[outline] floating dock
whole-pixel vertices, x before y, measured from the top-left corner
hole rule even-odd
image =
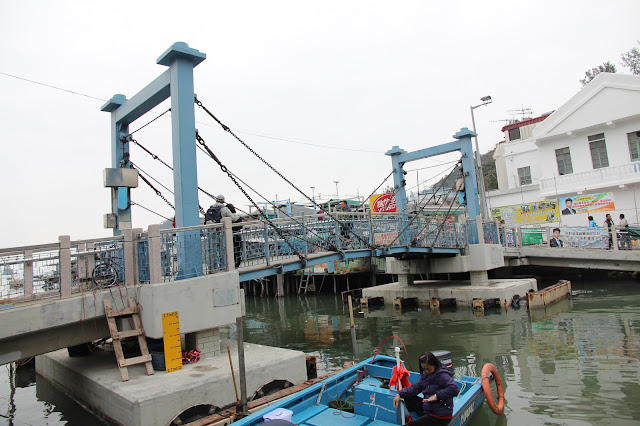
[[[227,406],[237,401],[227,353],[203,359],[196,363],[184,365],[183,370],[170,373],[156,371],[152,376],[147,376],[143,365],[129,367],[130,381],[122,382],[114,353],[110,350],[96,351],[85,357],[70,357],[65,349],[38,356],[36,362],[37,373],[89,408],[96,414],[116,424],[137,426],[148,425],[168,425],[179,415],[192,407],[208,405],[213,409]],[[304,382],[307,378],[307,365],[304,352],[244,343],[248,397],[252,397],[259,388],[275,380],[285,380],[295,384]],[[232,350],[236,378],[239,377],[236,342],[224,342],[223,346],[229,345]]]
[[[394,299],[405,298],[417,298],[418,306],[429,306],[433,298],[442,300],[455,298],[457,306],[466,306],[471,307],[474,299],[486,300],[499,298],[503,304],[505,300],[509,303],[515,294],[524,298],[531,291],[537,291],[537,281],[533,278],[525,278],[523,279],[494,279],[488,280],[488,285],[471,285],[469,280],[454,281],[440,280],[417,280],[411,285],[393,283],[362,289],[363,298],[383,297],[386,304],[392,304]]]

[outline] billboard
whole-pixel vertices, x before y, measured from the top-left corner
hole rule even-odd
[[[372,195],[369,199],[370,203],[370,208],[372,213],[387,212],[396,212],[396,202],[395,193],[391,192],[391,193],[380,194],[376,194]]]
[[[493,218],[505,220],[506,224],[511,226],[535,224],[541,224],[558,222],[560,213],[556,199],[555,200],[538,201],[494,208],[490,209]]]
[[[606,192],[608,193],[586,194],[560,198],[560,206],[562,215],[581,214],[615,210],[615,206],[612,192]]]

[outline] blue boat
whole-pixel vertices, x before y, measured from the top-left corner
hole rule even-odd
[[[395,389],[390,390],[388,384],[393,374],[393,369],[397,361],[392,357],[379,355],[359,363],[307,388],[235,422],[233,426],[270,424],[263,419],[280,420],[272,424],[290,424],[316,426],[335,425],[402,425],[401,409],[393,408],[393,400],[397,393]],[[485,400],[481,378],[464,376],[455,380],[460,390],[459,395],[454,398],[454,410],[450,426],[462,426],[468,424]],[[414,383],[419,379],[419,373],[410,372],[409,382]],[[413,413],[412,418],[417,419],[417,414]]]

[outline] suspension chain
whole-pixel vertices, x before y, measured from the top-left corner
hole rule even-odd
[[[286,243],[297,256],[304,266],[306,263],[306,259],[302,254],[297,251],[279,227],[276,226],[262,211],[256,203],[239,183],[228,169],[209,148],[204,140],[200,135],[196,133],[196,139],[208,153],[215,162],[220,166],[221,170],[225,173],[257,210],[276,232]]]
[[[386,246],[389,247],[398,240],[398,239],[420,215],[421,212],[425,209],[428,202],[435,197],[436,192],[441,189],[446,181],[453,173],[456,169],[455,165],[447,176],[442,182],[440,186],[427,201],[424,206],[421,207],[416,214],[398,234],[394,239]],[[460,159],[456,165],[462,161]]]
[[[316,204],[314,200],[301,190],[271,165],[234,133],[229,127],[224,124],[195,97],[195,103],[201,108],[223,128],[223,130],[227,132],[239,142],[274,172],[315,206]],[[327,215],[354,236],[367,247],[371,248],[375,248],[372,244],[361,237],[336,217],[329,212],[326,212]],[[207,149],[215,161],[219,161],[207,147]]]

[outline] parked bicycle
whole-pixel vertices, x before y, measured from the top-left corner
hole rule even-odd
[[[106,288],[115,285],[118,279],[118,273],[120,266],[117,261],[118,257],[114,256],[111,250],[105,250],[107,251],[102,251],[96,254],[96,265],[92,273],[92,280],[97,288]]]

